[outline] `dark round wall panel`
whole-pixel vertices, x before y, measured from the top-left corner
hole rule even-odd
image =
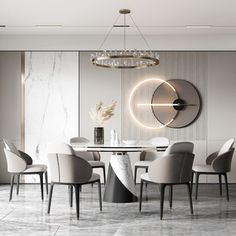
[[[200,111],[201,105],[201,100],[198,92],[194,85],[189,82],[185,80],[175,79],[166,81],[169,83],[175,88],[178,98],[173,100],[170,95],[168,85],[164,83],[157,87],[153,94],[151,103],[152,105],[152,111],[157,120],[162,124],[166,124],[169,120],[174,119],[167,127],[176,128],[180,128],[185,127],[189,125],[197,118]],[[154,104],[163,104],[163,106],[158,106]]]

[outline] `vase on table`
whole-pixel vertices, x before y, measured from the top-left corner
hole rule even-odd
[[[104,127],[94,127],[94,144],[104,144]]]

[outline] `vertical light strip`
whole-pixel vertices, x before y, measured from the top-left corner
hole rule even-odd
[[[21,53],[21,119],[20,123],[21,135],[20,140],[21,144],[21,148],[24,152],[25,148],[25,53],[23,50]]]

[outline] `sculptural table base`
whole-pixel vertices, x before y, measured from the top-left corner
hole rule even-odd
[[[131,166],[130,159],[128,155],[124,153],[116,153],[111,156],[110,164],[109,165],[107,181],[106,185],[103,199],[105,202],[122,203],[132,202],[136,202],[138,199],[136,195],[135,188],[132,171]]]

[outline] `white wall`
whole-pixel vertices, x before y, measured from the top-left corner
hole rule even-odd
[[[104,38],[104,35],[13,35],[2,35],[0,37],[0,50],[43,50],[41,51],[50,50],[98,50],[99,47]],[[236,34],[213,34],[209,35],[205,34],[200,35],[196,34],[188,35],[176,35],[147,35],[146,38],[153,50],[203,50],[207,51],[212,50],[236,50]],[[122,48],[123,36],[111,35],[106,43],[105,48],[107,49]],[[127,46],[131,48],[147,49],[141,40],[139,35],[128,35],[127,42]]]
[[[25,52],[25,97],[24,101],[25,107],[25,150],[32,158],[34,164],[47,164],[47,144],[54,141],[63,142],[69,142],[70,138],[78,135],[78,63],[78,52]],[[25,182],[39,182],[39,177],[35,175],[30,175],[25,177]],[[49,169],[49,179],[50,177],[50,167]]]
[[[230,137],[234,137],[236,139],[236,76],[236,52],[212,52],[208,54],[208,97],[208,138],[207,136],[208,144],[208,153],[210,153],[217,149],[224,141]],[[236,152],[232,163],[232,170],[229,176],[229,181],[236,182]],[[209,181],[212,181],[213,177],[208,177]]]
[[[21,53],[17,52],[1,52],[0,55],[0,138],[5,138],[11,140],[19,149],[21,144],[20,138],[21,108]],[[10,176],[7,170],[7,166],[3,149],[3,144],[1,139],[0,144],[0,182],[3,183],[9,182]]]
[[[109,70],[93,66],[90,62],[90,53],[80,53],[80,136],[85,137],[92,141],[93,141],[93,137],[94,127],[98,125],[93,123],[89,115],[89,110],[97,104],[100,100],[106,105],[110,104],[112,100],[117,101],[117,105],[114,112],[116,114],[109,120],[104,122],[104,131],[105,141],[110,141],[110,130],[115,129],[118,134],[121,134],[121,70]],[[102,160],[106,162],[106,169],[108,169],[110,154],[106,153],[102,153]],[[99,170],[95,171],[103,176]]]
[[[181,134],[171,141],[187,138],[195,143],[195,155],[196,153],[195,163],[203,163],[207,154],[218,149],[225,140],[231,137],[236,137],[236,118],[236,109],[234,109],[236,98],[236,68],[235,64],[236,58],[236,52],[208,52],[205,59],[206,73],[205,79],[201,83],[200,88],[205,88],[205,96],[203,102],[206,107],[205,114],[206,118],[203,122],[206,130],[204,138],[199,139],[194,135],[192,140],[188,135],[184,136],[184,130],[180,130]],[[122,136],[122,127],[121,122],[124,117],[130,116],[121,109],[121,105],[128,101],[122,95],[122,75],[121,70],[109,70],[92,66],[89,61],[89,53],[84,52],[80,54],[80,105],[80,129],[81,135],[93,140],[93,125],[88,114],[90,108],[101,99],[106,103],[110,103],[112,99],[118,100],[118,105],[115,111],[115,116],[105,124],[105,138],[109,140],[109,135],[110,129],[115,128]],[[0,106],[1,110],[0,131],[2,137],[6,137],[14,141],[18,144],[20,140],[20,53],[13,54],[0,52]],[[4,157],[0,155],[1,164],[0,173],[0,182],[6,182],[8,178],[6,170],[6,163],[2,164]],[[229,176],[230,182],[236,182],[236,159],[234,155],[232,170]],[[202,177],[201,181],[206,182],[214,181],[218,179]],[[108,167],[109,159],[109,153],[102,156]],[[132,156],[132,163],[138,159],[137,155]],[[168,57],[168,52],[163,52],[163,56]],[[128,80],[129,76],[124,78]]]
[[[109,137],[109,130],[112,128],[119,130],[123,139],[129,138],[146,139],[155,136],[168,136],[172,142],[176,141],[187,140],[194,142],[195,146],[194,150],[195,154],[195,164],[204,164],[206,156],[212,152],[218,150],[225,140],[232,137],[236,138],[236,109],[234,109],[236,98],[236,65],[235,67],[236,56],[236,52],[161,52],[161,63],[159,67],[147,71],[143,70],[135,70],[125,71],[120,74],[120,70],[112,70],[94,67],[89,61],[89,53],[81,53],[81,72],[80,76],[81,84],[81,115],[81,135],[93,139],[93,127],[90,119],[88,115],[89,108],[99,100],[109,101],[114,97],[123,110],[116,110],[115,115],[109,124],[105,125],[106,135],[107,140]],[[130,89],[141,79],[145,78],[150,75],[170,79],[175,78],[188,80],[196,86],[201,94],[203,107],[200,116],[197,121],[188,127],[180,129],[175,129],[165,128],[162,130],[151,132],[135,125],[130,117],[128,110],[126,108]],[[229,175],[230,182],[236,182],[236,159],[234,156],[232,167],[232,171]],[[218,181],[218,178],[212,177],[200,176],[200,182],[213,182]],[[132,164],[138,160],[138,154],[130,154]],[[102,154],[102,158],[106,163],[108,168],[109,156]],[[173,62],[178,58],[180,62]]]

